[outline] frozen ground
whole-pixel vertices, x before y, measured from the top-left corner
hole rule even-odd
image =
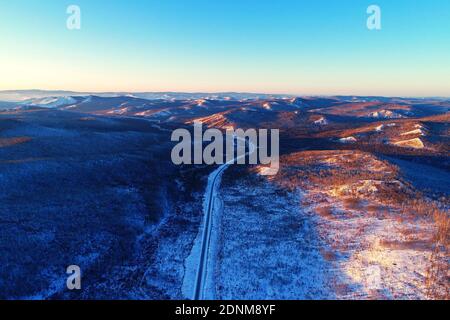
[[[257,175],[257,169],[250,173],[237,168],[230,169],[224,178],[221,194],[224,204],[216,279],[217,298],[224,299],[429,299],[427,283],[436,226],[431,216],[416,214],[414,205],[406,205],[406,213],[395,197],[406,200],[408,194],[415,195],[414,189],[400,181],[395,167],[367,153],[331,151],[305,154],[302,161],[285,159],[282,174],[274,179],[267,179]],[[315,179],[306,172],[303,177],[297,174],[309,171],[306,162],[317,170],[330,170],[331,177],[322,171],[323,178]],[[388,194],[393,198],[388,200],[384,194]]]
[[[221,190],[224,203],[221,234],[221,245],[216,277],[217,281],[217,297],[221,299],[330,299],[335,297],[330,284],[336,272],[321,254],[321,249],[326,245],[317,235],[315,222],[309,217],[300,204],[302,192],[288,193],[261,178],[251,175],[231,181],[225,178],[226,182]]]
[[[340,151],[301,152],[286,158],[285,167],[281,176],[276,178],[277,183],[286,187],[290,185],[302,185],[304,194],[301,206],[310,213],[310,219],[315,222],[317,235],[323,240],[322,254],[336,272],[335,285],[334,290],[337,298],[354,299],[423,299],[430,298],[427,284],[435,242],[436,226],[432,213],[434,202],[429,200],[416,190],[412,180],[405,180],[401,174],[401,169],[368,153]],[[441,262],[448,266],[445,260]]]

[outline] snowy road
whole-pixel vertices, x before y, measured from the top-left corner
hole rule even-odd
[[[220,166],[220,167],[210,174],[208,178],[208,184],[205,193],[205,207],[204,205],[203,231],[201,241],[201,246],[200,255],[198,263],[197,275],[195,281],[195,285],[193,299],[196,300],[202,300],[206,296],[205,291],[207,279],[208,259],[211,242],[211,235],[213,231],[213,224],[214,204],[220,184],[220,178],[223,172],[227,169],[229,165],[234,163],[235,161],[255,152],[256,148],[253,144],[249,143],[249,150],[246,154],[236,157],[232,160]]]

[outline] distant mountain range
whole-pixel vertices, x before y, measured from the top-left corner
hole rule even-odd
[[[272,94],[250,93],[230,92],[208,93],[203,93],[199,92],[195,93],[173,92],[85,92],[63,91],[31,90],[7,90],[5,91],[0,91],[0,101],[13,102],[22,102],[27,100],[54,97],[52,98],[63,97],[92,96],[105,97],[114,97],[125,96],[144,99],[155,100],[176,100],[199,99],[230,100],[243,100],[247,99],[251,100],[281,98],[292,98],[292,95]]]
[[[62,97],[66,98],[84,96],[113,97],[119,97],[123,96],[151,100],[195,100],[200,99],[223,100],[256,100],[279,99],[291,99],[298,95],[280,94],[250,93],[242,92],[220,92],[214,93],[196,92],[192,93],[184,92],[97,92],[81,92],[58,90],[5,90],[0,92],[0,101],[7,102],[18,102],[22,104],[28,100],[47,98],[57,98]],[[390,102],[395,102],[395,100],[404,100],[406,97],[391,97],[369,96],[353,96],[344,95],[340,96],[328,96],[342,101],[357,102],[367,102],[371,101]],[[437,100],[450,101],[449,97],[439,97],[417,98],[406,98],[409,100],[421,101],[429,99]]]

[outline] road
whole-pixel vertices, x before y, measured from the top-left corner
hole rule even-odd
[[[214,211],[214,201],[217,195],[216,193],[219,188],[220,178],[222,174],[229,166],[239,159],[253,153],[257,149],[253,144],[249,143],[249,150],[246,154],[236,157],[232,160],[222,165],[211,174],[208,180],[208,185],[205,193],[206,205],[204,208],[203,230],[201,248],[199,262],[195,284],[193,300],[202,300],[205,295],[205,287],[208,263],[208,254],[210,250],[210,241],[213,227],[212,223]],[[237,136],[236,139],[240,139]]]

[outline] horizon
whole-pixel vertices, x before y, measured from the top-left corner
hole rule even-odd
[[[351,3],[338,3],[322,0],[316,2],[287,0],[277,3],[256,1],[217,3],[201,0],[191,1],[188,6],[183,0],[164,3],[156,1],[138,1],[132,4],[119,2],[109,3],[106,8],[103,1],[75,1],[81,12],[80,30],[69,30],[66,25],[68,2],[58,3],[26,0],[19,3],[3,2],[0,6],[3,16],[0,20],[0,29],[5,30],[0,41],[0,46],[8,49],[0,51],[1,90],[24,90],[31,87],[53,90],[72,87],[75,92],[165,92],[165,88],[171,88],[171,92],[264,92],[271,94],[306,96],[330,96],[343,95],[397,97],[450,97],[450,45],[447,40],[450,27],[450,3],[446,1],[427,2],[423,0],[390,2],[382,0],[376,2],[381,11],[381,30],[369,30],[366,25],[369,15],[366,10],[372,3],[365,0],[358,0]]]
[[[1,89],[0,93],[38,92],[50,94],[48,97],[52,97],[51,93],[64,93],[81,95],[84,94],[95,96],[97,94],[114,94],[118,95],[123,94],[162,94],[166,93],[179,94],[193,94],[191,95],[200,94],[223,94],[258,95],[300,97],[348,97],[393,98],[422,99],[450,99],[450,95],[446,96],[432,95],[428,96],[388,95],[353,94],[349,93],[333,94],[314,94],[290,93],[268,92],[231,91],[176,91],[172,90],[154,91],[90,91],[92,90],[84,91],[79,91],[67,89]],[[0,98],[0,101],[5,101]]]

